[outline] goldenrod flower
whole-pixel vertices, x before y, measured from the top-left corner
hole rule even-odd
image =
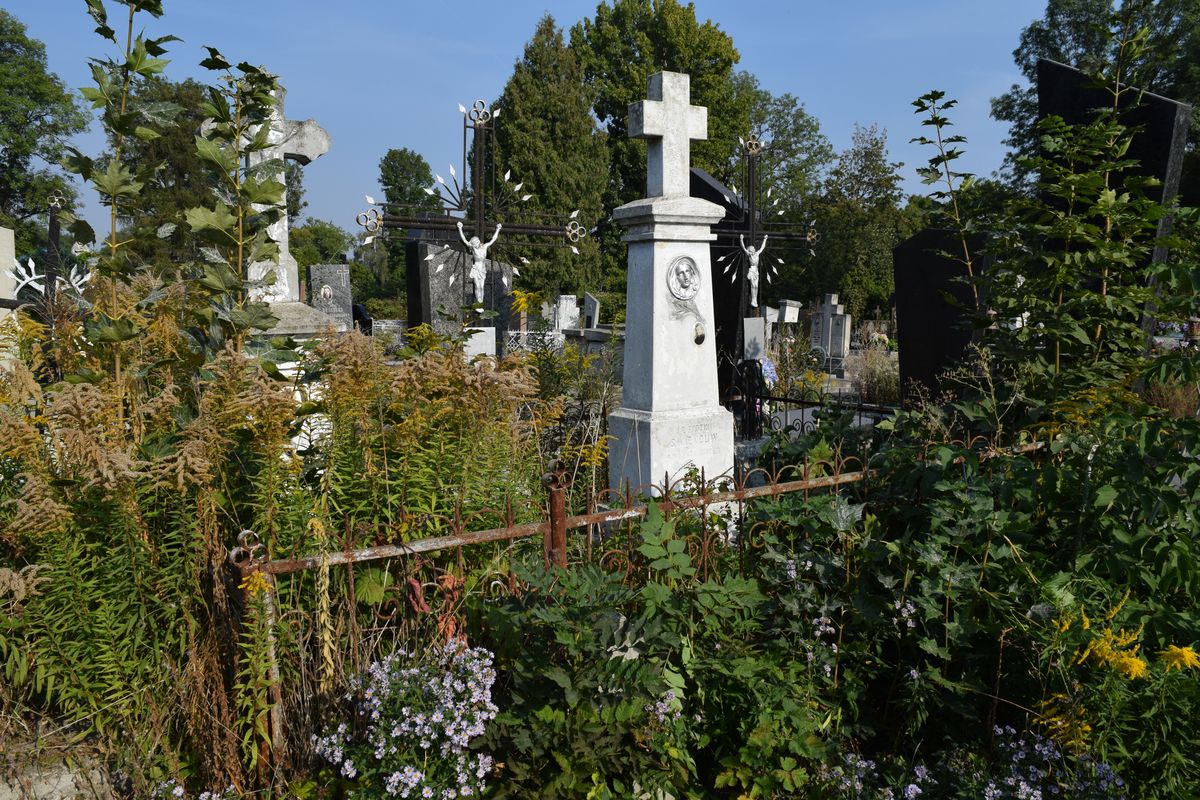
[[[1145,676],[1148,665],[1144,660],[1137,656],[1121,654],[1114,657],[1109,662],[1114,669],[1132,680]]]
[[[239,586],[250,597],[256,597],[261,593],[269,589],[269,585],[267,579],[261,571],[255,571],[246,576]]]
[[[1159,660],[1165,664],[1165,670],[1177,669],[1181,671],[1185,668],[1194,669],[1200,669],[1200,655],[1190,646],[1181,648],[1174,645],[1170,645],[1158,654]]]

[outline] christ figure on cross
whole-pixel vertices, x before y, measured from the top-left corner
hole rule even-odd
[[[760,275],[759,264],[760,257],[766,246],[769,235],[764,235],[761,245],[757,250],[752,246],[747,246],[744,239],[744,235],[740,234],[739,239],[744,253],[748,261],[747,275],[750,285],[750,306],[758,308],[758,291]]]
[[[486,269],[487,251],[497,240],[503,224],[497,223],[493,237],[486,244],[482,243],[478,236],[472,236],[469,241],[464,234],[462,222],[458,221],[457,226],[460,238],[467,247],[471,249],[473,256],[473,260],[470,271],[470,276],[474,289],[475,301],[478,305],[484,302],[484,285],[486,277]]]

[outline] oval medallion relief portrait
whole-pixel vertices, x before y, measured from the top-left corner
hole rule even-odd
[[[672,263],[667,272],[667,282],[669,290],[673,296],[680,300],[690,300],[698,293],[701,281],[700,272],[694,260],[687,256],[681,256]]]

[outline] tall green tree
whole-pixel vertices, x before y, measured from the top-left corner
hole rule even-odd
[[[303,183],[304,167],[299,162],[290,160],[285,162],[284,173],[284,180],[287,192],[286,199],[286,212],[289,225],[296,224],[308,203],[304,200],[305,190]]]
[[[425,191],[434,184],[434,175],[427,161],[419,154],[408,148],[390,148],[381,159],[379,165],[380,174],[379,181],[386,200],[389,204],[405,205],[418,210],[438,211],[441,207],[439,202]]]
[[[629,104],[645,98],[648,77],[664,69],[691,75],[691,104],[708,107],[708,140],[692,144],[692,163],[722,180],[729,180],[733,154],[750,127],[751,93],[737,90],[733,67],[741,59],[730,36],[710,20],[698,22],[694,4],[682,5],[676,0],[614,0],[612,4],[600,2],[593,18],[583,20],[571,28],[571,46],[582,63],[587,86],[594,91],[594,114],[607,131],[611,157],[611,171],[607,203],[612,207],[643,197],[645,189],[645,143],[627,138],[627,111]]]
[[[314,264],[345,263],[347,251],[355,244],[355,237],[331,222],[308,217],[303,225],[292,227],[289,232],[289,251],[296,259],[298,265],[302,270]]]
[[[497,124],[497,163],[501,172],[510,170],[533,197],[522,207],[533,213],[563,217],[577,210],[579,223],[590,227],[600,220],[608,177],[609,157],[604,134],[599,130],[591,113],[592,96],[584,81],[583,67],[551,15],[542,17],[497,102],[503,112]],[[561,291],[603,290],[606,271],[597,242],[587,237],[576,244],[578,255],[567,249],[529,248],[520,252],[531,262],[521,267],[521,284],[547,295]]]
[[[806,207],[822,190],[824,178],[835,158],[835,151],[826,136],[821,132],[819,121],[807,111],[797,97],[789,93],[775,95],[760,86],[757,78],[749,72],[741,71],[733,78],[739,95],[749,95],[750,105],[749,126],[745,135],[753,134],[763,146],[759,168],[764,191],[770,187],[774,197],[780,200],[777,209],[784,212],[782,217],[788,221],[806,221],[811,213]],[[742,148],[738,147],[727,172],[737,181],[742,158]]]
[[[864,128],[856,125],[850,147],[841,153],[826,177],[823,193],[815,205],[815,224],[821,236],[815,256],[799,284],[811,296],[837,291],[850,313],[859,318],[876,308],[887,310],[894,287],[892,272],[892,247],[920,227],[923,215],[918,205],[901,206],[900,163],[889,161],[886,131],[874,125]]]
[[[434,184],[433,172],[424,157],[409,148],[390,148],[379,162],[379,182],[387,204],[407,206],[406,213],[421,212],[438,213],[442,208],[440,201],[425,191]],[[369,262],[380,285],[387,286],[393,282],[393,276],[404,265],[404,231],[392,229],[380,241],[384,242],[381,249],[373,245]]]
[[[195,140],[205,119],[201,107],[209,98],[208,90],[203,84],[190,79],[177,83],[160,76],[154,76],[133,86],[131,100],[136,105],[165,107],[169,103],[176,111],[173,123],[162,127],[159,136],[145,139],[137,137],[124,138],[120,161],[132,172],[142,165],[155,164],[158,168],[147,175],[146,189],[121,207],[120,221],[130,240],[127,252],[156,270],[173,269],[178,262],[198,256],[196,244],[184,223],[184,212],[190,208],[209,203],[213,192],[213,184],[208,166],[197,151]],[[135,236],[134,225],[142,231],[166,232],[163,226],[175,226],[167,235]],[[109,147],[116,150],[115,134],[110,134]]]
[[[28,37],[25,26],[12,14],[0,8],[0,225],[15,228],[18,252],[30,252],[44,239],[43,226],[34,222],[35,217],[47,212],[49,196],[57,191],[70,201],[75,198],[68,181],[51,167],[62,159],[64,141],[86,128],[87,118],[81,106],[56,75],[48,70],[44,44]]]
[[[1122,63],[1120,82],[1191,104],[1194,113],[1188,144],[1193,153],[1200,138],[1200,0],[1078,0],[1048,0],[1044,16],[1025,27],[1013,56],[1027,83],[1013,85],[1009,91],[992,100],[992,117],[1010,124],[1010,134],[1005,143],[1011,148],[1003,167],[1005,179],[1016,188],[1028,188],[1033,177],[1025,162],[1038,155],[1035,127],[1037,116],[1036,62],[1041,58],[1055,60],[1098,75],[1110,64]],[[1118,58],[1117,50],[1130,34],[1144,28],[1149,40],[1136,59]],[[1125,36],[1113,37],[1109,31],[1124,30]]]

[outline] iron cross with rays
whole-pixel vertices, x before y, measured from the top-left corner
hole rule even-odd
[[[820,238],[811,224],[780,223],[775,220],[785,212],[777,208],[781,198],[772,199],[773,187],[768,187],[764,194],[761,158],[765,145],[752,133],[748,139],[738,139],[742,147],[741,182],[745,192],[740,194],[736,185],[729,187],[735,196],[726,198],[738,209],[732,225],[720,231],[716,247],[726,251],[717,258],[718,264],[724,264],[723,274],[730,275],[730,283],[740,283],[740,308],[743,315],[752,309],[756,315],[759,307],[759,283],[762,278],[769,284],[785,260],[775,254],[766,255],[768,242],[805,243],[810,255],[816,255],[812,248]],[[739,325],[737,352],[741,351],[741,334]]]
[[[506,250],[506,245],[524,247],[568,247],[578,255],[577,243],[587,235],[587,230],[578,220],[578,210],[567,216],[535,214],[521,208],[533,195],[523,192],[523,183],[514,180],[510,170],[499,176],[495,164],[495,122],[501,111],[489,107],[485,101],[477,100],[470,109],[458,105],[463,117],[462,174],[450,164],[450,181],[435,174],[436,184],[424,190],[441,203],[441,212],[431,213],[416,206],[378,203],[368,195],[366,199],[371,208],[357,216],[357,221],[368,233],[365,243],[370,244],[377,232],[388,229],[436,231],[454,235],[462,244],[462,249],[455,245],[457,264],[449,282],[462,278],[464,295],[474,300],[463,304],[481,306],[490,250]],[[466,180],[468,152],[470,157],[470,183]],[[505,289],[511,290],[506,278],[500,273]],[[518,257],[522,263],[529,264],[528,258]],[[443,250],[453,247],[444,243]]]

